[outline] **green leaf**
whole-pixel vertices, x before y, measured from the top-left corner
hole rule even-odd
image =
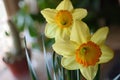
[[[48,79],[48,80],[52,80],[49,69],[48,68],[46,64],[47,73]]]
[[[44,37],[44,35],[40,35],[42,36],[42,44],[44,56],[45,61],[46,65],[47,72],[48,80],[53,80],[52,78],[51,71],[52,73],[51,68],[50,66],[52,65],[49,65],[47,52],[46,49],[45,44],[44,40],[45,42]]]
[[[32,80],[38,80],[38,78],[34,69],[32,65],[31,64],[33,63],[31,63],[28,53],[29,55],[28,50],[25,37],[24,38],[25,50],[27,60],[28,64],[29,70]]]
[[[28,28],[29,32],[32,37],[36,37],[37,36],[37,32],[34,26],[29,26]]]
[[[24,15],[20,14],[19,14],[17,16],[17,26],[21,28],[22,26],[23,28],[25,20]]]
[[[54,42],[55,44],[55,39],[54,38],[50,39],[47,38],[46,42],[45,40],[45,46],[47,47],[51,47]]]
[[[6,30],[5,33],[5,35],[8,36],[10,36],[10,32],[9,34]]]
[[[13,16],[12,20],[13,20],[19,31],[23,31],[25,26],[25,14],[23,12],[19,11],[15,16]]]

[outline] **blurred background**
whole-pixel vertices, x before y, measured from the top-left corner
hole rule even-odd
[[[46,76],[46,72],[45,63],[43,57],[43,48],[41,38],[44,33],[45,24],[46,22],[42,15],[41,15],[40,11],[46,8],[56,8],[56,6],[63,0],[0,0],[0,45],[0,52],[1,50],[0,57],[0,79],[3,80],[14,80],[14,77],[2,60],[3,57],[6,56],[6,52],[10,52],[12,53],[15,51],[20,51],[24,46],[24,42],[23,40],[24,36],[26,37],[27,45],[30,50],[31,50],[32,54],[32,59],[31,57],[32,65],[33,65],[40,80],[47,80]],[[106,44],[107,44],[114,50],[115,54],[114,59],[112,60],[108,63],[102,65],[101,68],[102,69],[101,78],[103,80],[109,80],[113,79],[118,75],[119,77],[120,73],[120,0],[71,0],[73,4],[74,8],[83,8],[87,9],[88,13],[87,17],[86,17],[82,20],[87,23],[90,28],[91,32],[94,32],[99,28],[103,26],[108,26],[110,29],[108,37]],[[54,39],[49,39],[45,37],[45,46],[47,50],[54,42]],[[6,77],[6,73],[9,77],[9,78]],[[9,22],[10,19],[13,22]],[[23,80],[25,80],[24,77]]]

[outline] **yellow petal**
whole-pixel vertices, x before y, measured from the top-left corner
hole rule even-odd
[[[52,46],[56,53],[57,53],[64,56],[70,56],[75,55],[75,51],[78,46],[77,44],[71,41],[67,41],[61,40],[60,41],[56,41],[54,45],[53,43],[53,46]]]
[[[47,23],[45,29],[45,35],[49,38],[54,38],[56,34],[57,29],[57,25],[55,24],[51,24]]]
[[[86,79],[87,80],[93,80],[97,73],[98,67],[98,65],[94,65],[96,66],[83,67],[80,68],[81,73]]]
[[[65,40],[69,40],[70,38],[70,29],[68,28],[63,28],[65,29],[59,28],[56,33],[56,39],[59,38],[57,39],[61,38]]]
[[[82,43],[87,42],[90,38],[90,34],[88,26],[83,22],[81,21],[77,22],[79,21],[75,21],[71,32],[70,39],[76,42],[81,44]]]
[[[54,23],[55,22],[54,19],[55,16],[57,12],[58,11],[54,9],[50,9],[48,8],[43,10],[42,9],[41,13],[45,18],[48,23]]]
[[[109,61],[113,58],[114,54],[113,50],[111,50],[108,46],[104,45],[101,46],[102,55],[101,55],[99,63],[105,63]]]
[[[69,10],[69,11],[73,10],[73,8],[72,4],[70,0],[63,0],[57,7],[56,9],[59,10]]]
[[[108,27],[104,27],[102,28],[101,28],[97,31],[95,32],[91,38],[91,41],[95,42],[96,44],[100,45],[104,43],[107,37],[109,29]]]
[[[84,16],[85,18],[87,14],[87,10],[85,9],[79,8],[74,10],[72,16],[73,14],[74,19],[80,20],[84,18]]]
[[[80,68],[80,64],[77,63],[75,59],[75,56],[70,56],[72,57],[63,57],[61,61],[62,66],[65,68],[69,70],[75,70]]]

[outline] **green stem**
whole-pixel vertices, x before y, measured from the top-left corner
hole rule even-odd
[[[66,77],[67,75],[67,80],[71,80],[71,71],[70,70],[66,70],[67,74]]]
[[[63,79],[63,80],[67,80],[65,78],[65,69],[62,67]]]
[[[100,63],[98,66],[98,70],[96,75],[94,79],[95,80],[100,80]]]
[[[21,44],[21,40],[19,34],[19,32],[17,28],[14,23],[13,23],[11,19],[9,19],[8,22],[10,29],[13,42],[14,47],[14,51],[13,54],[17,54],[15,55],[21,54],[22,47]]]
[[[77,70],[71,70],[71,80],[77,80]]]
[[[80,80],[80,70],[77,70],[77,80]]]

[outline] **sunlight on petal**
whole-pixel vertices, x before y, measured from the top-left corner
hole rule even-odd
[[[91,38],[91,41],[95,42],[96,44],[100,45],[104,43],[107,37],[109,29],[108,27],[104,27],[99,29],[97,29],[99,30],[95,32]]]
[[[83,67],[80,68],[81,74],[88,80],[93,80],[97,73],[98,67],[98,65],[94,65],[96,66]]]
[[[57,13],[57,10],[53,9],[50,9],[48,8],[43,10],[42,9],[41,13],[45,18],[48,23],[54,23],[54,21],[55,23],[54,18]]]
[[[67,10],[72,11],[73,9],[73,8],[72,4],[70,0],[63,0],[57,7],[56,9],[59,10]]]
[[[112,49],[111,49],[107,46],[106,45],[102,45],[101,47],[102,55],[101,55],[99,63],[105,63],[109,61],[114,57],[114,53]]]
[[[75,21],[75,24],[74,24],[71,32],[70,39],[80,44],[86,42],[90,39],[90,34],[88,26],[84,23],[85,22],[79,21],[81,22]]]
[[[70,56],[72,57],[63,57],[61,61],[62,66],[65,68],[69,70],[75,70],[80,68],[80,64],[77,63],[75,59],[75,56]]]
[[[80,8],[76,9],[73,11],[73,15],[75,19],[80,20],[84,18],[84,16],[85,18],[87,14],[87,10],[85,9]]]

